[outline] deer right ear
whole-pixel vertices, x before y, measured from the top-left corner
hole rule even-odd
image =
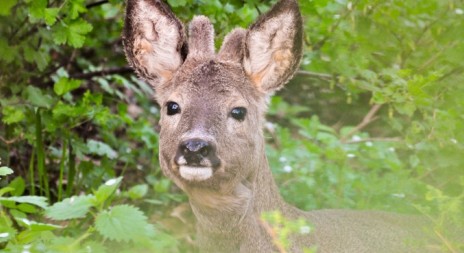
[[[243,65],[246,72],[255,86],[260,90],[266,93],[272,93],[282,87],[294,74],[298,68],[302,56],[303,48],[303,34],[302,19],[297,2],[296,0],[280,0],[269,12],[261,16],[249,29],[246,35],[245,41]]]
[[[148,81],[155,88],[170,80],[186,58],[187,52],[187,46],[185,33],[183,25],[172,12],[167,4],[160,0],[127,0],[125,24],[123,35],[123,39],[124,49],[129,63],[141,77]]]

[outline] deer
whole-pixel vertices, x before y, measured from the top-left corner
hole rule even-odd
[[[200,252],[284,252],[275,245],[271,235],[259,218],[261,213],[278,210],[287,219],[305,218],[314,228],[309,235],[297,234],[290,237],[289,252],[302,252],[305,248],[316,247],[318,252],[434,252],[426,238],[423,243],[410,243],[424,237],[424,228],[427,222],[417,217],[379,211],[325,210],[303,211],[286,203],[280,195],[265,154],[265,141],[263,131],[269,98],[289,81],[298,69],[303,53],[303,20],[296,0],[280,0],[266,13],[261,15],[248,29],[236,28],[226,36],[220,49],[216,53],[214,27],[206,16],[194,16],[187,28],[175,15],[167,4],[160,0],[127,0],[123,42],[126,58],[139,77],[154,87],[156,100],[160,106],[159,157],[161,170],[188,196],[190,206],[196,219],[196,239]]]

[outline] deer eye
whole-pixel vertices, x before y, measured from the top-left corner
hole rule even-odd
[[[239,121],[243,121],[247,113],[247,109],[243,107],[237,107],[232,110],[230,114],[232,118],[233,118]]]
[[[177,103],[173,102],[169,102],[166,104],[167,110],[167,114],[170,116],[180,113],[180,107]]]

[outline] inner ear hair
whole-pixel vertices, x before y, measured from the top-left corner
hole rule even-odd
[[[281,0],[267,13],[261,16],[249,29],[246,35],[245,41],[243,65],[246,72],[253,83],[260,91],[271,93],[281,88],[294,74],[298,68],[302,56],[303,48],[303,34],[302,19],[296,0]]]
[[[123,32],[123,39],[124,49],[129,63],[140,76],[156,87],[165,82],[171,79],[173,75],[182,64],[185,59],[187,48],[186,36],[184,26],[172,12],[167,4],[160,0],[127,0],[125,26]]]

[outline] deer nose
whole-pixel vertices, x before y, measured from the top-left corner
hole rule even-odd
[[[201,160],[211,154],[213,150],[213,145],[209,142],[199,139],[191,139],[183,142],[181,144],[179,148],[180,153],[183,155],[187,163],[192,165],[196,164],[200,164]]]

